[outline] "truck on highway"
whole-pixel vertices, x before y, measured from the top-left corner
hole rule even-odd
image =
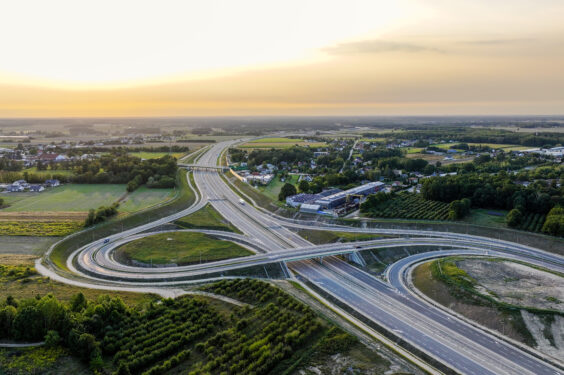
[[[239,203],[242,205],[246,204],[244,203],[246,202],[242,199],[239,199]]]

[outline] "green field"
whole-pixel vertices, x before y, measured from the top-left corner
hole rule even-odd
[[[135,156],[140,158],[143,159],[157,159],[170,154],[166,152],[149,152],[137,151],[135,152],[129,152],[129,155]],[[177,159],[181,158],[186,154],[181,152],[179,153],[172,153],[169,155],[171,155]]]
[[[104,205],[109,205],[126,195],[125,185],[117,184],[70,184],[48,189],[40,193],[8,193],[0,195],[9,206],[1,211],[8,212],[27,212],[50,211],[81,212]],[[150,189],[142,187],[127,196],[120,210],[126,212],[134,212],[172,197],[173,189]]]
[[[53,175],[59,175],[70,176],[74,174],[75,173],[71,170],[63,170],[65,169],[57,170],[43,170],[39,171],[38,172],[37,167],[30,167],[32,168],[23,169],[22,172],[27,172],[31,174],[50,177]]]
[[[181,265],[191,264],[201,262],[208,262],[251,255],[254,253],[244,248],[237,244],[227,241],[215,239],[210,236],[201,233],[181,232],[174,232],[172,233],[162,233],[143,238],[133,241],[118,248],[118,254],[122,255],[129,259],[134,260],[148,264],[166,264],[175,263]]]
[[[303,139],[281,138],[264,138],[260,139],[254,140],[239,146],[239,148],[250,149],[265,149],[276,148],[280,149],[285,148],[290,148],[296,145],[304,147],[306,146],[313,147],[322,147],[326,146],[326,142],[307,142]]]
[[[278,201],[278,196],[282,187],[286,183],[297,184],[299,176],[295,175],[289,175],[283,183],[277,175],[267,186],[259,186],[258,189],[259,191],[274,201]]]

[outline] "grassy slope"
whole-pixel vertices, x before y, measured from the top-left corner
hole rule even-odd
[[[251,255],[254,253],[232,242],[215,239],[202,233],[175,232],[173,233],[163,233],[139,239],[122,246],[117,250],[129,259],[139,261],[144,263],[163,264],[175,263],[183,265],[201,262],[208,262]]]
[[[176,224],[184,228],[191,229],[199,228],[202,229],[223,230],[232,232],[241,233],[238,229],[225,219],[208,203],[205,207],[192,214],[175,221]]]
[[[344,242],[360,241],[364,241],[372,239],[382,238],[383,236],[374,234],[352,233],[344,232],[311,230],[307,229],[298,230],[298,234],[307,240],[315,244],[321,244],[334,243],[339,241]]]

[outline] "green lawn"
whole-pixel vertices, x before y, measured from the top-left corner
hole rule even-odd
[[[198,228],[202,229],[221,230],[240,233],[242,233],[229,222],[222,217],[220,213],[215,210],[209,203],[206,206],[192,214],[175,221],[176,224],[184,228],[190,229],[194,229]]]
[[[299,176],[295,175],[289,175],[284,182],[280,181],[279,175],[277,176],[266,186],[259,186],[258,190],[271,199],[278,202],[278,196],[282,187],[286,183],[290,183],[296,185],[298,180]]]
[[[155,159],[160,158],[166,155],[170,154],[166,152],[147,152],[137,151],[135,152],[129,152],[129,155],[135,156],[140,158],[143,159]],[[172,153],[171,155],[177,159],[178,159],[185,155],[186,154],[181,152],[179,153]]]
[[[203,262],[208,262],[251,255],[253,252],[229,241],[215,239],[207,235],[200,233],[178,232],[171,233],[163,233],[139,239],[122,246],[118,250],[119,253],[130,259],[149,264],[164,264],[175,263],[181,265]]]
[[[69,184],[58,187],[47,189],[40,193],[8,193],[0,195],[10,206],[2,210],[6,212],[55,211],[80,212],[105,205],[109,205],[126,195],[125,185],[117,184]],[[173,193],[173,189],[149,189],[145,187],[141,187],[127,197],[120,210],[127,212],[133,212],[155,204],[171,197]]]

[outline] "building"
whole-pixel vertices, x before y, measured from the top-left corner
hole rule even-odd
[[[305,213],[310,213],[317,214],[320,209],[320,205],[316,204],[302,204],[300,207],[300,212]]]
[[[308,203],[313,202],[321,197],[317,194],[311,194],[301,193],[296,195],[290,196],[286,198],[286,204],[291,207],[295,208]]]
[[[29,191],[32,192],[40,192],[46,189],[41,185],[30,185],[29,187]]]
[[[45,181],[44,185],[48,187],[55,187],[60,185],[60,181],[56,179],[49,179]]]
[[[372,182],[344,191],[342,191],[316,200],[315,203],[319,205],[324,209],[332,209],[341,205],[347,202],[347,197],[352,196],[357,196],[359,195],[366,196],[370,194],[373,194],[379,191],[384,187],[384,183],[380,182]]]
[[[11,192],[20,192],[24,191],[24,187],[20,185],[16,185],[12,184],[14,185],[9,185],[6,189],[6,191]]]

